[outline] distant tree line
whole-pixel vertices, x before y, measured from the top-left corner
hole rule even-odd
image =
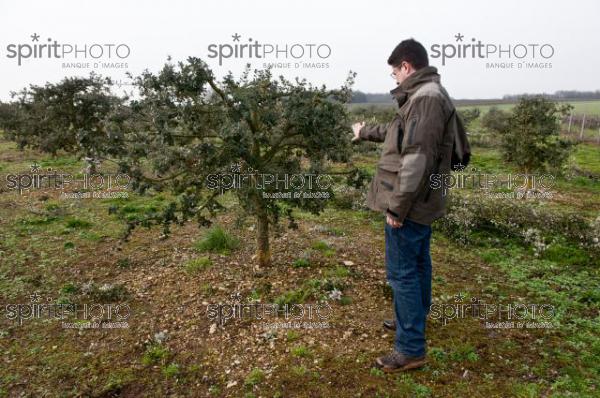
[[[509,100],[514,100],[516,101],[523,97],[531,98],[532,97],[542,96],[545,98],[553,100],[579,99],[582,100],[593,100],[600,99],[600,90],[592,91],[561,90],[563,91],[557,91],[553,94],[526,94],[504,95],[502,99]]]

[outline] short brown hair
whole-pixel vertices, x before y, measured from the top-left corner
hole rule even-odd
[[[387,61],[390,66],[399,66],[403,62],[408,62],[416,69],[420,69],[429,65],[427,52],[422,44],[412,38],[405,40],[398,44],[393,51]]]

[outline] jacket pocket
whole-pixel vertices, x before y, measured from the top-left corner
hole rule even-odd
[[[389,200],[395,187],[398,182],[398,172],[395,168],[387,166],[382,167],[381,164],[378,168],[376,181],[377,187],[376,201],[377,207],[383,210],[387,209],[389,204]]]
[[[414,136],[416,128],[417,120],[416,118],[412,118],[412,119],[408,121],[408,138],[407,145],[411,145],[414,141]]]

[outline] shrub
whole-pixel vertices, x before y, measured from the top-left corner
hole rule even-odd
[[[458,111],[458,113],[462,120],[465,127],[466,128],[468,129],[473,121],[475,121],[480,115],[480,109],[478,108],[468,108],[466,109],[462,109]]]
[[[600,251],[600,244],[598,240],[600,233],[600,217],[591,222],[577,212],[564,212],[548,209],[534,203],[530,204],[520,200],[510,201],[473,195],[450,195],[448,199],[448,215],[436,222],[436,226],[448,236],[460,242],[465,243],[472,240],[476,231],[490,232],[508,237],[521,239],[524,235],[528,235],[527,230],[534,229],[537,238],[529,238],[532,243],[548,238],[563,237],[572,243],[594,252]],[[535,234],[530,231],[529,235]]]
[[[568,158],[572,146],[571,142],[560,137],[560,119],[573,107],[558,104],[542,97],[524,97],[514,109],[502,133],[502,150],[504,159],[514,164],[527,173],[537,170],[545,170],[550,169],[559,170],[565,163]]]
[[[494,106],[493,106],[481,117],[481,125],[489,130],[494,133],[502,133],[507,130],[510,116],[510,112],[504,111]]]

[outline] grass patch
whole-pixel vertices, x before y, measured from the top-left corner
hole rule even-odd
[[[203,238],[194,245],[195,249],[200,252],[212,252],[222,254],[227,254],[239,247],[239,240],[231,235],[220,226],[217,226],[210,229]]]
[[[126,269],[131,267],[131,263],[129,259],[130,258],[122,258],[118,260],[117,259],[116,265],[119,269],[120,268]]]
[[[88,221],[79,219],[77,218],[71,218],[67,220],[65,224],[68,229],[81,229],[90,228],[92,225],[92,223]]]
[[[260,384],[265,379],[265,375],[263,370],[259,368],[255,368],[250,371],[250,372],[246,377],[244,383],[247,386],[254,386]]]
[[[383,377],[385,376],[385,372],[382,370],[378,368],[372,367],[369,372],[371,376],[384,378]]]
[[[189,273],[196,273],[206,269],[212,265],[212,260],[208,257],[200,257],[187,261],[184,265],[185,271]]]
[[[600,175],[600,164],[599,147],[594,145],[580,143],[575,147],[573,152],[571,156],[572,161],[575,163],[577,168],[590,172],[596,175]]]
[[[133,373],[129,368],[125,370],[116,372],[117,373],[110,373],[101,391],[101,396],[119,396],[122,389],[128,384],[135,380]]]
[[[309,372],[307,368],[303,366],[292,366],[291,371],[292,375],[296,376],[297,377],[302,377],[306,375]]]
[[[142,364],[147,366],[157,364],[165,361],[169,355],[168,349],[158,344],[155,344],[148,346],[142,358]]]
[[[333,256],[335,253],[335,249],[330,246],[327,242],[320,240],[321,241],[317,241],[312,244],[311,248],[322,253],[324,256],[329,257]]]
[[[292,347],[291,354],[294,356],[300,358],[305,358],[312,357],[312,353],[309,348],[303,345],[300,345],[293,348]]]
[[[344,278],[348,277],[352,274],[351,273],[349,269],[343,266],[337,266],[337,267],[333,269],[329,269],[325,271],[325,276],[327,277],[331,277],[336,278],[334,277],[340,278]]]
[[[326,230],[327,234],[334,236],[339,236],[337,237],[345,236],[346,234],[346,233],[342,228],[336,227],[328,227]]]
[[[58,217],[54,216],[26,216],[18,219],[17,223],[24,226],[42,226],[50,224],[58,220]]]
[[[162,372],[165,377],[170,378],[175,378],[180,374],[181,370],[179,365],[175,363],[171,363],[166,366],[162,367]]]
[[[280,306],[304,303],[306,300],[312,296],[313,292],[311,289],[301,288],[286,292],[279,296],[274,300],[275,304]]]
[[[293,261],[292,266],[294,268],[305,268],[310,267],[310,263],[309,259],[305,258],[300,258]]]
[[[300,334],[296,331],[295,330],[291,330],[287,332],[286,336],[286,340],[289,342],[293,342],[299,339],[300,338]]]

